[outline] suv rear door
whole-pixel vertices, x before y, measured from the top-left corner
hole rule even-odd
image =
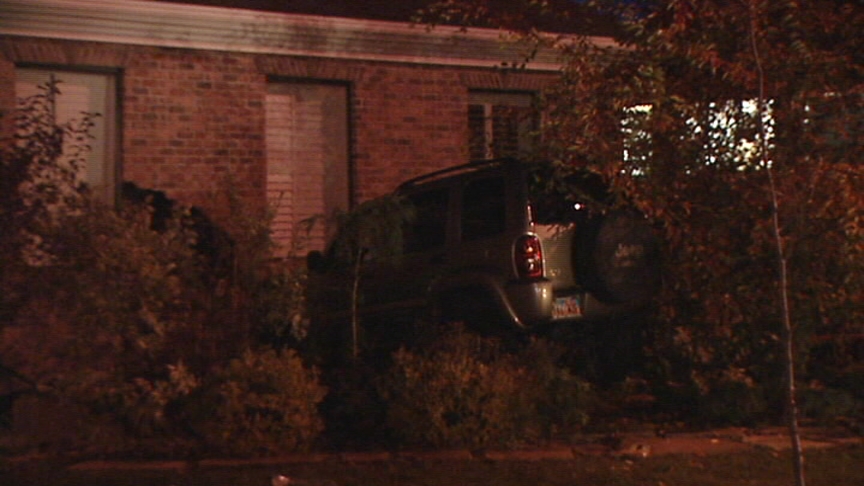
[[[401,254],[393,257],[370,260],[364,272],[361,288],[363,299],[360,312],[366,314],[390,313],[416,310],[427,305],[426,297],[431,283],[443,270],[447,263],[448,241],[452,234],[452,188],[444,184],[432,184],[401,194],[414,211],[414,218],[403,227],[403,250]]]

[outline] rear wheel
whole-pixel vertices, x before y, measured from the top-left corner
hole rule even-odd
[[[613,304],[644,305],[648,303],[659,290],[660,285],[659,240],[644,217],[633,211],[616,211],[604,216],[595,217],[583,224],[574,250],[576,271],[584,287],[604,303]]]

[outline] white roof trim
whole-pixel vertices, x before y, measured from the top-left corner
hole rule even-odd
[[[465,31],[452,27],[438,27],[432,30],[404,23],[255,11],[251,10],[136,0],[1,0],[0,5],[0,35],[24,36],[139,45],[253,53],[430,64],[490,67],[522,62],[518,46],[502,43],[508,33],[491,29],[472,29]],[[527,67],[533,70],[555,71],[561,68],[557,52],[550,49],[539,53]],[[594,38],[595,43],[613,45],[610,38]]]

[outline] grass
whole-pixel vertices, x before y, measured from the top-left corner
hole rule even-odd
[[[62,464],[34,463],[23,466],[0,468],[3,484],[26,486],[267,486],[273,474],[284,474],[296,480],[296,484],[312,486],[470,486],[478,485],[521,486],[528,484],[540,486],[578,486],[582,485],[637,486],[787,486],[793,483],[789,455],[765,449],[736,454],[703,456],[683,455],[652,457],[643,460],[631,461],[602,456],[583,456],[573,460],[518,461],[442,461],[395,460],[384,462],[348,463],[343,461],[250,467],[192,468],[181,470],[111,470],[71,471]],[[864,484],[864,446],[808,451],[806,459],[808,486],[848,486]]]

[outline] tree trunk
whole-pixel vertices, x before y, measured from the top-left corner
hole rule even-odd
[[[760,134],[760,148],[762,167],[767,171],[772,208],[772,220],[773,236],[776,244],[783,329],[782,338],[785,373],[787,406],[787,421],[793,456],[793,466],[796,486],[805,486],[804,458],[799,429],[795,374],[796,362],[794,344],[794,331],[789,304],[787,263],[783,241],[779,216],[779,206],[776,183],[771,163],[768,159],[768,142],[764,122],[765,105],[764,92],[765,77],[758,46],[756,33],[757,27],[755,3],[751,0],[749,4],[750,38],[755,62],[757,67],[759,88],[758,110],[757,114]]]

